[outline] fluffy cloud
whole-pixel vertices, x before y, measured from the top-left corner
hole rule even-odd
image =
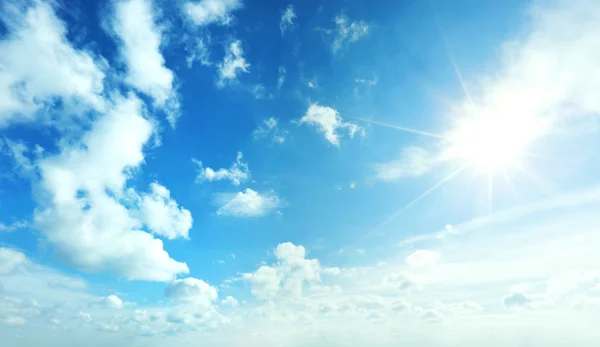
[[[218,77],[217,86],[223,87],[228,82],[235,80],[240,72],[248,73],[250,65],[243,56],[243,52],[240,40],[235,40],[226,47],[226,52],[223,61],[218,64]]]
[[[247,187],[244,191],[239,192],[231,197],[227,198],[226,195],[223,195],[223,203],[216,213],[219,215],[241,217],[256,217],[265,215],[272,210],[280,207],[281,202],[278,196],[273,192],[268,192],[261,194]]]
[[[418,177],[429,173],[439,161],[436,155],[420,147],[411,147],[413,146],[403,149],[400,158],[388,162],[378,163],[374,165],[375,178],[379,180],[387,182],[394,181],[404,178],[411,177]]]
[[[189,272],[187,265],[173,260],[163,248],[163,243],[141,229],[142,223],[133,217],[128,209],[120,203],[129,173],[144,161],[143,147],[154,131],[151,122],[143,117],[140,100],[131,95],[117,100],[110,111],[96,120],[91,129],[76,143],[63,147],[59,154],[43,159],[39,164],[41,179],[40,185],[46,198],[34,216],[37,226],[49,242],[73,265],[86,271],[112,270],[129,279],[160,281],[170,280],[177,274]]]
[[[418,250],[406,257],[405,261],[409,266],[414,267],[425,267],[435,265],[439,260],[441,256],[439,253],[431,251],[425,250]]]
[[[121,41],[120,50],[128,69],[126,81],[140,91],[152,97],[157,106],[165,108],[169,123],[174,126],[178,117],[179,105],[173,89],[174,75],[172,71],[165,67],[165,61],[160,51],[161,39],[161,30],[154,21],[151,0],[118,0],[115,5],[115,14],[113,22],[113,29]]]
[[[289,29],[293,27],[296,16],[293,5],[289,4],[283,12],[281,17],[280,24],[280,28],[282,35]]]
[[[193,220],[190,211],[182,207],[179,207],[176,201],[171,198],[169,190],[156,182],[150,184],[151,189],[151,193],[143,195],[140,202],[140,209],[144,223],[146,224],[151,232],[169,239],[174,239],[180,237],[187,239],[190,228],[191,229]]]
[[[193,278],[188,278],[175,280],[170,283],[165,290],[165,296],[168,298],[181,303],[192,304],[196,306],[209,307],[218,299],[218,293],[216,288],[199,279]]]
[[[52,104],[56,98],[62,98],[63,106],[84,106],[99,109],[103,107],[103,82],[105,74],[90,53],[73,48],[66,36],[67,30],[64,24],[56,15],[51,5],[41,1],[33,1],[29,7],[22,4],[13,4],[9,1],[4,3],[0,9],[0,18],[8,30],[0,44],[0,98],[0,128],[14,122],[22,122],[34,119],[34,114],[46,104]],[[72,116],[74,108],[66,107],[64,112],[59,112],[61,118]]]
[[[22,252],[16,251],[12,249],[0,247],[0,274],[6,274],[12,272],[28,263],[28,258]]]
[[[274,116],[270,118],[265,120],[253,131],[253,135],[255,139],[267,137],[271,138],[274,143],[280,144],[284,143],[288,134],[288,130],[281,130],[279,126],[278,121]]]
[[[319,132],[323,134],[328,141],[335,146],[339,146],[339,131],[346,130],[351,138],[356,134],[364,135],[364,129],[353,123],[347,122],[343,122],[342,118],[336,110],[330,107],[325,106],[321,106],[315,103],[310,105],[305,115],[300,119],[299,124],[307,124],[315,127]]]
[[[240,9],[242,6],[242,0],[202,0],[197,2],[188,2],[184,4],[184,12],[192,21],[195,25],[202,26],[208,25],[214,23],[222,25],[226,25],[230,23],[232,19],[231,14],[234,10]]]
[[[237,300],[231,296],[228,296],[221,300],[221,305],[225,306],[234,307],[238,306],[238,304],[239,304]]]
[[[320,275],[324,270],[317,259],[306,259],[306,252],[303,246],[297,246],[289,242],[278,244],[274,252],[278,262],[271,266],[261,266],[255,273],[247,273],[243,275],[244,279],[253,285],[252,293],[258,298],[264,300],[273,298],[280,294],[291,296],[298,297],[302,294],[304,284],[309,283],[316,283],[321,280]]]
[[[211,181],[229,180],[233,185],[238,186],[243,182],[249,179],[250,175],[248,164],[243,162],[243,153],[237,152],[236,161],[229,169],[221,168],[215,171],[215,170],[209,167],[204,167],[201,161],[193,159],[193,162],[198,166],[199,170],[198,174],[196,177],[196,182],[201,182],[206,181],[213,182]]]
[[[125,306],[123,302],[120,298],[115,295],[107,295],[109,296],[99,298],[91,302],[90,305],[92,307],[106,308],[115,309],[121,309]]]

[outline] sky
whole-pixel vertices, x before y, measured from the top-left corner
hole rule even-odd
[[[326,346],[598,346],[600,340],[600,256],[599,118],[600,112],[600,2],[593,0],[420,1],[114,0],[7,0],[0,2],[0,338],[8,346],[276,346],[299,347]]]

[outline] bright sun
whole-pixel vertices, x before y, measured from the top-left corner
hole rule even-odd
[[[528,143],[535,137],[535,132],[523,120],[513,116],[487,115],[486,116],[470,117],[460,121],[455,131],[450,136],[451,143],[448,149],[448,154],[451,158],[463,160],[476,169],[492,173],[518,164]]]

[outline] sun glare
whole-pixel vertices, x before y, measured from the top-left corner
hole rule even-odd
[[[511,115],[481,115],[474,117],[469,117],[460,121],[455,131],[450,137],[451,143],[447,153],[450,158],[463,160],[478,170],[493,172],[505,169],[515,165],[520,161],[527,146],[535,137],[535,128],[529,127],[529,123],[522,118]]]

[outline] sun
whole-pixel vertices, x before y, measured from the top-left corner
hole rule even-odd
[[[519,117],[513,114],[481,113],[476,115],[463,118],[458,122],[456,127],[449,137],[449,145],[446,152],[448,158],[463,161],[477,170],[492,173],[510,168],[519,164],[529,144],[536,136],[535,127],[524,117]]]

